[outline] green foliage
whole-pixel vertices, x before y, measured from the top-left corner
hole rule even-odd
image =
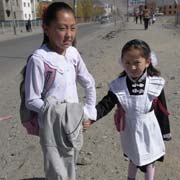
[[[82,0],[77,2],[77,6],[76,13],[77,17],[86,18],[90,18],[94,16],[99,15],[104,13],[104,9],[100,7],[94,7],[93,2],[93,0]]]
[[[81,8],[82,6],[81,10],[84,18],[88,18],[92,16],[93,14],[93,4],[92,0],[84,0],[80,2],[81,4]]]
[[[36,11],[38,12],[36,13],[38,18],[41,18],[43,13],[43,4],[40,2],[37,7],[37,10]]]
[[[76,9],[74,6],[75,5],[71,2],[69,2],[63,1],[67,3],[74,9],[75,8],[75,12],[75,13],[78,18],[89,19],[92,17],[103,14],[104,13],[104,9],[101,7],[94,7],[94,3],[93,5],[94,0],[76,0]],[[44,3],[40,2],[37,8],[37,17],[41,18],[43,13],[44,9],[47,7],[48,3]]]
[[[43,17],[44,12],[48,6],[49,4],[50,3],[46,3],[40,2],[37,7],[36,12],[37,18],[42,18],[42,15]]]
[[[104,14],[105,12],[104,8],[100,7],[94,7],[93,12],[93,16],[96,16]]]

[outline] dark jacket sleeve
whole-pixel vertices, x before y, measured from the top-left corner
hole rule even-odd
[[[168,115],[164,113],[160,107],[160,106],[157,105],[155,112],[156,116],[160,126],[161,131],[163,136],[166,137],[166,135],[170,135],[170,126],[169,119]],[[161,93],[158,98],[158,99],[164,108],[168,111],[167,108],[166,100],[164,91],[163,89]],[[165,137],[164,139],[166,139]]]
[[[116,103],[117,105],[118,101],[118,100],[116,96],[113,92],[109,91],[108,91],[107,95],[103,97],[101,101],[98,101],[100,102],[96,105],[97,113],[97,120],[98,120],[109,113],[114,107]]]

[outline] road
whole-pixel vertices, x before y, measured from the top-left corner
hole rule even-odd
[[[8,81],[7,77],[13,77],[15,73],[16,74],[18,73],[17,68],[19,70],[25,62],[28,56],[31,52],[37,48],[38,48],[41,43],[43,38],[43,34],[35,34],[35,35],[14,39],[6,41],[0,42],[0,76],[1,78],[0,83],[3,81]],[[77,37],[77,41],[81,40],[82,39],[88,35],[92,34],[97,31],[101,30],[106,25],[101,25],[97,23],[85,23],[87,24],[82,24],[78,25]],[[11,76],[8,76],[10,72]]]

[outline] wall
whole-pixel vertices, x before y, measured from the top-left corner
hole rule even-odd
[[[164,13],[166,15],[175,15],[177,11],[180,11],[180,5],[176,5],[172,4],[174,5],[166,5],[162,7],[159,8],[159,11]]]

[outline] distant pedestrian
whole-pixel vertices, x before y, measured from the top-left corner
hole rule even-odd
[[[44,39],[42,45],[36,50],[33,53],[30,57],[27,64],[25,74],[25,99],[27,108],[37,113],[38,115],[38,120],[40,139],[40,143],[43,151],[44,159],[44,168],[47,180],[76,180],[76,162],[79,150],[81,149],[83,141],[82,126],[83,122],[82,119],[87,117],[88,118],[96,119],[96,108],[95,110],[96,96],[95,81],[89,72],[80,54],[76,48],[72,46],[76,32],[76,24],[74,11],[69,5],[63,2],[54,2],[48,6],[43,17],[43,25]],[[84,104],[79,103],[77,88],[77,81],[83,88],[86,96]],[[52,84],[49,89],[45,89],[45,83],[53,76],[51,72],[45,74],[45,66],[54,69],[54,76]]]
[[[156,18],[154,12],[152,15],[152,23],[153,25],[156,21]]]
[[[29,18],[27,22],[27,30],[28,32],[32,32],[32,26],[30,18]]]
[[[139,12],[139,16],[140,24],[142,24],[143,16],[143,11],[141,9]]]
[[[29,32],[29,29],[27,21],[25,25],[26,31],[27,32]]]
[[[154,180],[155,166],[155,161],[163,161],[165,153],[165,145],[163,140],[170,140],[171,138],[168,115],[164,92],[164,88],[165,80],[160,76],[160,72],[154,68],[151,58],[155,58],[155,54],[151,55],[151,50],[148,44],[141,40],[135,39],[126,43],[122,49],[121,58],[120,62],[125,70],[117,78],[110,83],[110,87],[107,95],[103,97],[96,107],[97,111],[97,120],[108,114],[112,110],[115,105],[119,105],[117,111],[120,114],[115,114],[116,126],[117,129],[120,133],[122,149],[125,155],[129,159],[128,176],[127,180],[135,180],[138,167],[139,169],[145,173],[145,180]],[[89,121],[83,125],[86,130],[93,121]],[[154,104],[154,103],[156,99],[162,105]]]
[[[143,10],[143,17],[144,25],[144,29],[147,30],[149,25],[150,15],[150,10],[146,5]]]
[[[134,16],[136,24],[138,23],[139,13],[138,9],[135,9],[134,14]]]

